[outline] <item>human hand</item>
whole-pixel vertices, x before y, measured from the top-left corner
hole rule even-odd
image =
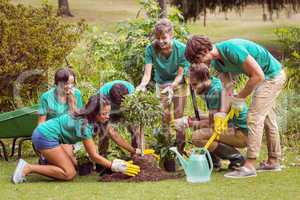
[[[169,86],[168,86],[161,91],[162,94],[167,94],[168,96],[168,103],[171,104],[172,102],[173,97],[174,93],[173,91],[173,87],[171,85]]]
[[[189,127],[189,125],[188,121],[189,117],[187,116],[185,116],[174,120],[174,126],[176,130],[182,130]]]
[[[232,97],[231,98],[231,111],[232,109],[231,113],[237,117],[238,117],[240,113],[243,109],[246,103],[244,98],[238,98],[234,96]],[[231,117],[233,117],[232,115]]]
[[[112,162],[111,170],[114,172],[120,172],[126,175],[130,176],[134,176],[138,175],[140,171],[140,167],[137,165],[132,164],[131,162],[127,162],[123,160],[119,159],[114,159]]]
[[[137,86],[136,89],[137,93],[139,91],[145,92],[147,89],[146,90],[146,85],[142,84],[141,84]]]

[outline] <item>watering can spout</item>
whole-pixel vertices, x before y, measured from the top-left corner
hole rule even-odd
[[[178,151],[176,147],[172,147],[168,149],[170,149],[170,150],[176,153],[177,157],[181,164],[184,170],[185,170],[187,166],[187,162],[183,157]]]

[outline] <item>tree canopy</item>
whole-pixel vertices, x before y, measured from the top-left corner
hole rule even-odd
[[[186,21],[191,20],[195,20],[199,18],[199,16],[203,15],[205,20],[207,10],[208,11],[215,12],[227,12],[233,10],[240,13],[244,10],[246,6],[251,5],[261,5],[263,12],[263,19],[267,21],[267,16],[266,11],[269,15],[269,20],[273,20],[273,13],[278,12],[282,10],[287,10],[289,14],[299,11],[300,5],[300,0],[171,0],[171,4],[177,6],[181,10]]]

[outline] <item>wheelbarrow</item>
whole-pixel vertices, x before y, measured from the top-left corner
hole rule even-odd
[[[8,155],[6,150],[5,145],[1,140],[2,139],[6,139],[13,138],[13,141],[12,148],[10,156],[14,156],[16,142],[19,140],[18,149],[18,158],[20,158],[22,153],[22,146],[23,142],[27,140],[31,140],[31,136],[34,129],[36,128],[38,120],[37,110],[39,105],[32,105],[34,106],[25,107],[9,112],[1,113],[0,116],[0,144],[2,147],[3,152],[5,161],[8,161]]]

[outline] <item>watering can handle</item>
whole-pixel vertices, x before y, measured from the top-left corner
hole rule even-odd
[[[209,155],[207,156],[209,161],[210,167],[210,172],[212,172],[213,168],[213,163],[209,152],[206,148],[202,148],[199,150],[204,150],[205,152],[205,154]]]

